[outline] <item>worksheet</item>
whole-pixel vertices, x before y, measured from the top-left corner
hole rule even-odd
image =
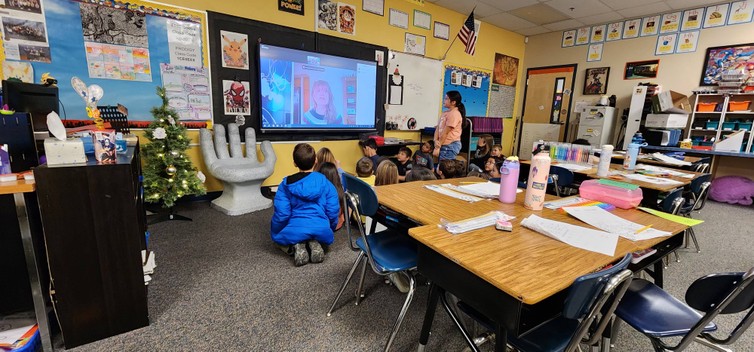
[[[567,207],[561,208],[570,215],[588,224],[597,228],[620,236],[633,241],[644,240],[653,238],[669,236],[671,232],[662,231],[652,228],[652,224],[643,225],[629,221],[596,206],[584,206],[580,207]]]
[[[602,231],[574,225],[562,222],[542,218],[536,215],[531,215],[521,221],[521,225],[549,237],[578,248],[611,256],[614,255],[619,235]]]

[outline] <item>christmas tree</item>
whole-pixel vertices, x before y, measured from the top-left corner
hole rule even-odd
[[[146,129],[145,136],[151,141],[141,148],[144,157],[143,182],[145,201],[154,203],[162,202],[164,208],[172,208],[176,200],[187,195],[202,195],[207,192],[203,184],[204,175],[195,168],[185,153],[189,145],[189,139],[186,132],[186,127],[176,120],[180,119],[176,112],[168,106],[168,100],[163,87],[157,87],[157,94],[162,100],[162,105],[151,109],[154,120]]]

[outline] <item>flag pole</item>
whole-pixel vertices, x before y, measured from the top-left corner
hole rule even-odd
[[[454,38],[446,51],[440,59],[441,61],[446,59],[447,54],[452,47],[458,37],[458,33]],[[472,9],[471,13],[473,13],[474,12],[476,7],[477,7],[476,4],[475,5]]]

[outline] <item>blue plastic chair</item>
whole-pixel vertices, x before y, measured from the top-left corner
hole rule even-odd
[[[376,194],[372,186],[351,175],[345,174],[346,186],[346,203],[356,219],[359,234],[354,243],[359,249],[359,253],[329,310],[326,315],[330,316],[360,263],[364,263],[362,267],[361,276],[356,294],[356,306],[363,296],[362,291],[367,262],[376,274],[384,276],[394,273],[406,276],[409,281],[409,291],[385,347],[385,351],[389,351],[412,300],[415,290],[415,280],[411,271],[417,268],[417,245],[410,237],[390,229],[374,233],[374,226],[368,232],[360,215],[372,216],[376,214],[379,207]],[[349,236],[353,235],[349,231]]]
[[[662,289],[648,281],[641,279],[634,280],[616,310],[616,316],[649,338],[656,351],[682,351],[695,341],[717,350],[724,351],[722,346],[734,343],[740,336],[754,321],[754,284],[754,267],[745,273],[726,273],[709,275],[696,280],[687,290],[685,297],[686,304],[677,299]],[[718,314],[734,314],[748,310],[739,323],[726,338],[718,338],[712,335],[718,328],[713,322]],[[683,337],[675,346],[666,345],[662,338]],[[702,311],[703,315],[696,311]]]
[[[710,184],[711,174],[703,174],[692,180],[689,187],[690,191],[685,199],[685,202],[682,206],[679,212],[680,215],[691,218],[691,212],[701,210],[706,202]],[[693,227],[691,227],[686,230],[685,243],[686,243],[685,247],[688,248],[689,239],[693,240],[697,253],[700,253],[700,248]]]
[[[683,192],[683,188],[677,188],[666,195],[660,202],[658,206],[661,211],[674,215],[679,214],[681,208],[684,203]],[[676,259],[676,262],[681,262],[677,251],[672,251]],[[665,263],[665,268],[669,267],[668,266],[668,256],[666,256],[663,258]]]
[[[576,279],[570,287],[564,304],[564,308],[561,315],[538,326],[518,337],[508,335],[508,343],[516,349],[523,352],[565,351],[569,352],[577,350],[580,344],[591,346],[598,345],[602,338],[602,333],[609,323],[618,304],[631,283],[633,273],[627,269],[632,257],[630,253],[610,268],[582,276]],[[494,326],[484,315],[462,302],[458,302],[459,308],[488,329],[494,331]],[[476,350],[476,345],[471,348]],[[463,327],[459,326],[464,333]]]
[[[561,197],[561,194],[565,194],[565,187],[570,186],[574,181],[574,174],[572,171],[565,168],[554,165],[550,167],[549,176],[548,180],[548,184],[551,183],[555,192],[556,196]]]

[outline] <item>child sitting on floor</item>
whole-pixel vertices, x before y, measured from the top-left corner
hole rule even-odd
[[[399,182],[399,178],[398,169],[395,163],[389,161],[380,163],[378,167],[376,172],[374,185],[377,186],[384,185],[395,184]]]
[[[413,166],[411,159],[412,153],[411,149],[405,147],[401,147],[398,153],[394,162],[397,167],[398,175],[398,180],[401,182],[405,181],[405,177],[407,172],[411,170]]]
[[[432,153],[434,149],[434,141],[430,140],[423,143],[420,150],[415,153],[413,159],[413,166],[420,167],[424,167],[431,170],[434,170],[434,165]]]
[[[293,160],[299,172],[284,178],[278,187],[274,201],[274,212],[271,222],[271,239],[289,254],[294,255],[294,265],[301,266],[310,262],[319,263],[324,260],[325,253],[321,244],[330,245],[334,239],[333,232],[337,226],[340,210],[340,205],[336,188],[325,176],[317,172],[312,172],[316,159],[314,148],[310,144],[302,143],[295,146],[293,153]]]
[[[375,181],[375,177],[373,169],[373,163],[371,159],[367,157],[363,157],[357,161],[356,168],[356,174],[358,178],[370,185],[374,186]]]

